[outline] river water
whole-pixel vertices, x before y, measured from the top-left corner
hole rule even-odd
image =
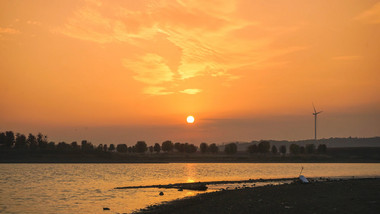
[[[0,164],[0,213],[128,213],[146,206],[189,196],[195,195],[200,192],[186,190],[182,192],[172,189],[157,189],[153,188],[141,189],[128,189],[118,190],[113,188],[123,186],[148,185],[190,182],[207,181],[255,179],[298,177],[301,167],[305,167],[302,174],[308,177],[371,177],[380,176],[380,164],[347,163],[172,163],[170,164]],[[207,191],[216,191],[221,187],[211,185]],[[110,208],[110,211],[103,211],[104,207]],[[164,191],[164,196],[159,196],[160,191]]]

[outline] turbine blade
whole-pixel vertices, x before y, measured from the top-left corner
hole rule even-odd
[[[316,114],[322,113],[324,111],[319,111],[321,112],[317,112]]]
[[[316,110],[314,104],[312,103],[315,114],[316,112]]]

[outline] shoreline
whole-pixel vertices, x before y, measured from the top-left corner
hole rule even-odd
[[[380,160],[332,160],[328,161],[312,160],[307,160],[299,159],[301,160],[283,161],[264,161],[266,160],[258,161],[232,161],[228,160],[224,161],[199,161],[195,160],[187,161],[188,160],[180,161],[38,161],[34,160],[30,161],[8,161],[0,160],[0,164],[159,164],[182,163],[211,163],[209,164],[216,163],[214,164],[221,163],[380,163]]]
[[[22,157],[18,158],[6,157],[0,157],[0,164],[32,163],[84,163],[108,163],[145,164],[157,164],[180,163],[380,163],[380,158],[357,158],[341,157],[337,158],[335,157],[322,157],[314,156],[310,157],[306,156],[292,156],[280,157],[262,156],[258,157],[242,156],[218,156],[212,157],[192,156],[188,157],[184,156],[163,156],[159,157],[141,156],[127,156],[124,158],[114,158],[90,157],[83,155],[85,156],[79,156],[73,157],[67,156],[45,157]]]
[[[188,183],[177,183],[165,185],[156,185],[136,186],[132,186],[118,187],[113,188],[115,189],[128,189],[147,188],[163,188],[163,186],[173,186],[177,185],[196,184],[212,185],[221,184],[225,184],[244,183],[250,183],[269,182],[288,181],[294,181],[298,179],[295,177],[289,177],[287,178],[270,178],[266,179],[260,178],[256,179],[240,180],[232,180],[212,181],[206,181],[200,182],[202,181],[196,182]],[[312,178],[315,179],[317,178]]]
[[[380,178],[359,178],[355,179],[330,179],[323,181],[312,182],[308,184],[295,183],[276,185],[270,185],[258,187],[249,187],[233,190],[226,190],[207,193],[202,193],[192,197],[171,201],[157,205],[151,205],[138,211],[132,212],[138,214],[178,213],[195,213],[199,214],[204,213],[377,213],[380,208]]]
[[[282,155],[278,154],[251,154],[240,152],[236,154],[230,155],[222,153],[214,154],[205,154],[197,153],[191,154],[175,153],[143,154],[131,153],[101,152],[96,152],[88,153],[79,151],[77,152],[47,152],[37,151],[33,152],[29,151],[0,151],[0,163],[380,163],[380,148],[359,148],[355,149],[342,149],[335,151],[332,149],[328,150],[326,154],[299,154],[295,155],[291,154]]]

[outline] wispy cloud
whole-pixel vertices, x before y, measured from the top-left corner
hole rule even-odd
[[[200,93],[202,90],[200,89],[186,89],[179,92],[181,93],[188,94],[192,95]]]
[[[19,30],[12,28],[8,27],[2,28],[4,27],[0,27],[0,35],[2,34],[6,34],[10,35],[19,34],[20,32]]]
[[[380,2],[377,3],[372,6],[372,7],[367,10],[363,12],[354,18],[357,20],[363,21],[363,22],[371,24],[380,24]]]
[[[140,50],[133,59],[127,58],[122,60],[123,66],[133,73],[135,80],[145,83],[148,87],[153,85],[163,87],[162,83],[178,84],[189,79],[201,76],[219,77],[222,81],[230,81],[241,77],[231,71],[244,67],[249,67],[253,69],[258,66],[265,66],[269,60],[275,57],[288,54],[303,49],[299,47],[282,47],[277,49],[269,46],[283,33],[289,33],[289,29],[295,30],[294,26],[273,29],[252,20],[246,20],[239,15],[236,10],[236,2],[215,0],[211,1],[195,1],[180,0],[176,1],[149,1],[145,4],[138,2],[131,9],[129,4],[109,2],[88,1],[83,7],[74,12],[73,16],[68,18],[64,25],[53,31],[70,37],[101,44],[116,43],[125,43],[133,46]],[[151,46],[161,46],[165,49],[165,41],[180,50],[178,61],[171,64],[164,54],[151,50]],[[268,31],[272,32],[266,36],[247,37],[247,32]],[[190,92],[180,91],[178,92],[185,93]]]
[[[74,16],[68,18],[67,23],[62,27],[51,30],[54,32],[60,33],[73,38],[104,44],[114,42],[124,42],[134,44],[136,43],[136,39],[151,39],[157,31],[153,26],[144,27],[141,22],[147,17],[143,17],[141,13],[121,11],[119,8],[116,16],[110,16],[106,11],[102,11],[102,4],[93,6],[92,4],[75,11]],[[110,11],[116,13],[116,9],[114,8]]]
[[[144,89],[144,94],[153,95],[167,95],[172,94],[175,92],[166,91],[168,90],[164,87],[150,86]]]
[[[42,25],[42,23],[37,21],[30,20],[29,19],[26,23],[30,25],[37,25],[38,26]]]
[[[160,84],[166,82],[172,81],[174,74],[167,65],[162,57],[155,54],[149,53],[137,59],[122,59],[124,67],[130,70],[135,73],[134,78],[135,79],[144,83],[152,85]]]

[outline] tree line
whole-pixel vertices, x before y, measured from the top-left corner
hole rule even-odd
[[[247,151],[252,154],[257,153],[266,154],[264,153],[281,154],[285,155],[287,152],[287,148],[285,145],[281,145],[278,149],[274,144],[271,148],[269,141],[262,141],[257,144],[253,144],[248,147]],[[317,148],[316,148],[315,144],[307,144],[306,146],[302,146],[295,144],[290,144],[289,149],[289,153],[294,155],[301,154],[309,154],[322,153],[326,153],[328,147],[324,144],[319,144]]]
[[[78,141],[74,141],[70,144],[63,141],[58,143],[52,141],[48,141],[47,136],[42,134],[43,133],[38,133],[36,136],[30,133],[27,136],[23,134],[17,133],[15,135],[13,131],[0,132],[0,150],[29,151],[64,151],[68,152],[79,151],[95,151],[104,150],[104,148],[107,148],[107,145],[103,145],[95,146],[90,142],[86,140],[82,140],[80,145],[76,142]]]
[[[287,148],[284,144],[278,148],[274,145],[270,146],[270,142],[268,141],[261,141],[258,143],[254,143],[251,145],[247,147],[247,152],[250,154],[280,154],[285,155],[287,152]],[[289,153],[294,155],[303,154],[314,154],[316,153],[320,154],[328,152],[327,151],[327,146],[324,144],[319,144],[317,148],[314,144],[307,144],[306,146],[302,146],[295,144],[290,144],[289,149]],[[237,143],[228,143],[230,144],[226,144],[224,150],[226,154],[233,154],[237,153]]]
[[[64,152],[107,152],[130,153],[140,153],[151,152],[149,153],[171,152],[175,151],[181,153],[194,153],[198,151],[198,147],[193,144],[176,142],[176,144],[169,140],[160,143],[156,143],[149,147],[145,141],[138,141],[134,146],[127,146],[127,144],[109,144],[111,145],[104,144],[100,144],[96,146],[86,140],[82,140],[80,144],[76,141],[69,143],[64,142],[64,141],[56,143],[53,141],[48,141],[47,136],[39,132],[36,136],[31,133],[27,135],[16,133],[15,135],[13,131],[0,132],[0,150],[26,151],[34,151],[49,152],[53,151]],[[201,148],[202,153],[209,152],[215,153],[219,150],[215,143],[210,145],[211,146],[206,145],[206,150],[203,144]]]
[[[65,141],[56,143],[48,140],[47,136],[40,133],[36,135],[30,134],[26,135],[18,133],[14,134],[13,131],[0,132],[0,150],[28,151],[32,151],[50,152],[54,151],[61,152],[107,152],[130,153],[138,153],[142,154],[147,152],[152,153],[158,153],[162,152],[169,153],[173,152],[190,154],[198,151],[203,154],[216,154],[219,152],[219,148],[215,143],[209,144],[202,142],[199,147],[193,144],[176,142],[176,144],[169,140],[149,146],[145,141],[137,141],[135,145],[131,146],[127,146],[126,144],[110,144],[109,146],[106,144],[100,144],[96,146],[86,140],[82,140],[79,144],[76,140],[70,143],[63,142]],[[285,155],[287,152],[287,148],[284,144],[278,148],[274,144],[272,147],[268,141],[260,141],[249,146],[246,151],[250,154],[281,154]],[[325,144],[320,144],[316,148],[315,144],[308,144],[304,146],[300,146],[296,144],[291,144],[289,147],[289,153],[294,155],[303,154],[326,153],[327,148]],[[233,154],[237,153],[237,143],[229,143],[224,146],[224,152],[227,154]]]

